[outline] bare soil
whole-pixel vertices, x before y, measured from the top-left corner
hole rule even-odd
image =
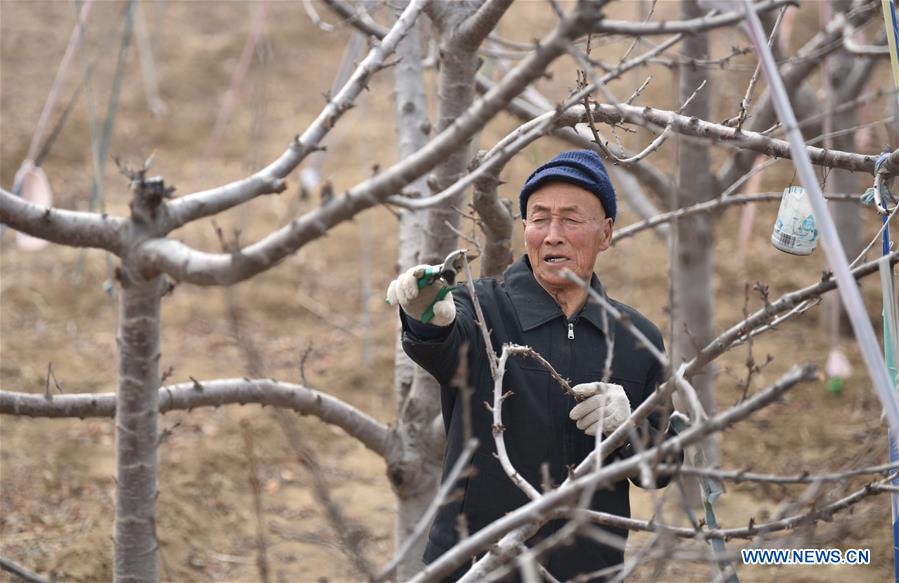
[[[241,337],[258,348],[264,375],[330,392],[388,424],[395,416],[392,388],[395,314],[381,298],[396,269],[395,217],[379,207],[304,248],[267,273],[227,290],[181,285],[163,303],[162,370],[173,369],[167,382],[246,376],[249,366],[230,325],[228,293],[239,307]],[[130,50],[109,153],[137,165],[155,151],[154,170],[185,194],[235,179],[274,158],[319,112],[350,32],[345,26],[326,34],[312,25],[299,2],[271,2],[267,21],[272,53],[268,66],[254,65],[240,90],[234,113],[212,159],[201,156],[245,39],[254,4],[171,1],[143,5],[167,116],[154,118],[147,108],[136,51]],[[269,564],[275,581],[347,581],[360,579],[312,492],[312,481],[269,410],[254,406],[173,412],[161,417],[159,533],[161,574],[168,581],[257,581],[256,523],[242,421],[249,424],[258,465]],[[4,418],[0,419],[0,554],[44,575],[66,581],[108,581],[112,578],[113,421]],[[18,251],[13,231],[4,230],[0,258],[0,388],[42,394],[50,362],[65,393],[114,391],[116,300],[104,291],[116,258],[52,245],[36,254]],[[817,472],[886,462],[886,436],[879,405],[850,338],[839,340],[855,366],[842,395],[829,395],[822,382],[799,386],[777,405],[723,433],[721,440],[721,466],[777,473]],[[0,7],[0,181],[6,189],[25,154],[75,17],[70,3],[2,0]],[[304,440],[319,461],[330,493],[364,538],[368,559],[381,566],[391,554],[394,503],[383,462],[339,430],[295,415]],[[746,284],[765,281],[773,298],[819,279],[825,261],[820,251],[808,258],[787,257],[767,243],[777,205],[760,205],[743,262],[737,262],[737,208],[723,213],[717,230],[716,324],[721,331],[743,317]],[[888,497],[876,495],[787,541],[785,546],[870,548],[873,564],[863,567],[740,567],[742,581],[886,581],[892,568]],[[390,71],[385,71],[330,136],[323,171],[339,193],[395,160]],[[667,331],[667,251],[661,240],[649,232],[620,243],[599,259],[597,270],[612,295],[636,307]],[[82,98],[45,164],[59,207],[86,210],[92,181],[89,114]],[[751,348],[757,361],[774,358],[753,380],[750,393],[771,383],[794,362],[814,362],[823,368],[831,344],[818,308],[758,339]],[[100,125],[109,96],[124,4],[97,2],[87,26],[86,59],[76,55],[61,94],[62,103],[72,93],[88,62],[96,58],[90,88]],[[254,241],[320,202],[317,193],[303,200],[294,175],[285,193],[260,199],[215,218],[228,238],[238,229],[242,243]],[[717,506],[723,528],[766,520],[805,489],[732,484]],[[723,408],[741,399],[748,347],[741,347],[718,362],[718,402]],[[526,42],[549,28],[542,3],[518,3],[500,29],[508,36]],[[502,195],[512,198],[531,167],[563,147],[546,140],[528,149],[507,167]],[[751,58],[736,59],[742,69],[711,74],[721,89],[718,118],[728,118],[751,73]],[[710,578],[709,565],[680,562],[675,568],[648,564],[632,580],[692,581]],[[632,489],[636,517],[650,518],[658,496],[667,497],[660,518],[683,524],[676,487],[659,494]],[[110,161],[105,168],[105,211],[127,216],[127,183]],[[220,249],[213,222],[206,220],[172,235],[207,252]],[[640,100],[671,108],[670,75],[657,66],[657,78]],[[562,96],[574,83],[573,67],[566,61],[540,87],[552,97]],[[765,176],[763,190],[779,190],[791,182],[792,168],[783,162]],[[880,328],[879,285],[873,277],[861,284],[873,322]],[[517,125],[505,117],[485,129],[480,141],[485,147]],[[814,11],[805,9],[796,37],[809,38]],[[652,161],[670,171],[674,146],[666,146]],[[612,87],[621,94],[642,81],[643,72]],[[628,558],[650,539],[638,534],[630,537]],[[828,494],[830,500],[862,484],[856,480]],[[865,235],[876,233],[877,220],[866,211]],[[642,132],[621,138],[635,145],[647,137]],[[628,225],[635,217],[625,208],[617,223]],[[758,293],[750,293],[749,310],[762,306]],[[715,47],[737,42],[720,33]],[[610,45],[610,61],[625,45]],[[674,14],[674,7],[662,2],[658,10]],[[624,3],[620,17],[635,9]]]

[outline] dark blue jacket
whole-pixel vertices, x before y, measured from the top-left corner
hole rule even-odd
[[[430,531],[424,561],[431,562],[457,543],[458,516],[464,514],[472,534],[529,501],[507,476],[494,455],[493,419],[483,402],[493,403],[493,387],[484,342],[475,322],[474,308],[468,290],[463,285],[453,291],[457,314],[454,324],[445,328],[425,325],[401,315],[403,323],[403,346],[408,355],[440,382],[442,410],[447,437],[443,466],[444,478],[464,448],[462,396],[453,385],[461,351],[467,349],[468,381],[474,392],[471,401],[472,433],[481,443],[472,460],[477,473],[463,482],[464,497],[441,508]],[[601,306],[589,300],[577,315],[568,320],[557,303],[537,282],[526,257],[522,257],[505,272],[503,281],[482,278],[474,283],[494,348],[499,351],[506,342],[530,346],[544,357],[572,385],[603,380],[609,337],[614,353],[608,381],[624,386],[633,410],[653,391],[662,379],[663,368],[635,338],[611,317],[605,320]],[[553,486],[562,483],[569,469],[580,463],[594,448],[594,438],[583,433],[568,416],[575,403],[535,360],[510,357],[504,379],[504,390],[514,393],[503,402],[504,439],[512,465],[539,491],[541,484],[541,465],[547,463]],[[556,549],[542,562],[560,580],[622,562],[623,552],[579,537],[573,545]],[[624,480],[597,492],[592,499],[592,509],[630,517],[628,482]],[[659,330],[635,309],[610,299],[657,348],[664,350]],[[558,520],[545,525],[535,539],[546,536],[562,526]],[[660,414],[654,413],[645,434],[655,436]],[[592,288],[605,295],[597,277],[592,275]],[[626,538],[626,531],[609,528],[610,532]],[[630,443],[615,453],[623,456]]]

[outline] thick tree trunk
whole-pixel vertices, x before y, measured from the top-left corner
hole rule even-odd
[[[430,375],[416,366],[412,390],[400,412],[400,420],[394,433],[394,441],[388,456],[388,475],[397,498],[397,511],[395,527],[395,539],[398,548],[420,520],[438,490],[441,472],[441,457],[434,454],[431,433],[432,421],[440,412],[440,387]],[[422,557],[427,540],[426,536],[420,539],[397,568],[397,581],[407,580],[423,568]]]
[[[161,275],[148,281],[124,273],[120,277],[122,285],[120,296],[118,343],[118,378],[116,416],[116,445],[117,481],[114,534],[115,554],[114,576],[117,583],[134,582],[155,582],[158,578],[156,560],[157,543],[156,532],[157,470],[157,427],[160,345],[160,300],[165,283]]]
[[[395,392],[399,413],[388,458],[388,475],[395,493],[397,506],[394,535],[395,549],[399,548],[413,530],[438,490],[440,474],[440,460],[426,444],[430,421],[439,413],[439,388],[434,380],[415,365],[402,349],[400,328],[398,321],[395,351]],[[397,131],[400,159],[405,159],[426,145],[431,126],[428,117],[422,65],[420,27],[413,27],[397,48],[398,61],[395,72]],[[401,211],[399,225],[398,271],[402,272],[420,263],[420,251],[424,244],[424,212]],[[396,571],[397,581],[406,581],[422,568],[422,556],[426,542],[424,537],[413,547]],[[417,190],[422,197],[429,195],[426,178],[421,177],[406,189]],[[407,2],[396,0],[390,6],[398,17]],[[428,399],[422,410],[417,401],[422,394]]]
[[[861,210],[858,204],[851,202],[833,201],[828,205],[848,260],[852,261],[861,251],[864,245],[861,238]],[[834,169],[829,174],[826,186],[827,192],[842,193],[855,193],[863,191],[865,187],[859,184],[860,175],[844,170]],[[821,313],[830,326],[837,325],[840,332],[852,336],[852,330],[839,298],[828,296],[825,300],[825,308]],[[857,126],[857,114],[853,108],[833,116],[832,130],[838,130]],[[853,146],[853,133],[834,136],[833,147],[840,149]],[[832,318],[833,310],[837,310],[839,315],[836,319]]]
[[[856,98],[861,92],[870,75],[873,59],[860,60],[845,51],[840,51],[829,58],[827,69],[831,103],[824,106],[831,108]],[[863,250],[861,216],[861,208],[852,202],[831,202],[829,205],[842,245],[850,262]],[[840,132],[857,126],[859,121],[857,107],[831,113],[829,124],[825,124],[825,130],[836,134],[825,142],[827,148],[847,150],[855,150],[855,132]],[[825,187],[827,192],[842,193],[862,193],[869,184],[860,183],[861,176],[842,169],[833,169],[828,175]],[[840,333],[851,335],[852,331],[845,311],[838,297],[826,297],[822,317],[829,327],[837,326]],[[847,2],[836,2],[835,7],[841,10],[848,9]]]
[[[694,356],[698,347],[704,346],[713,338],[714,310],[713,284],[714,270],[714,215],[703,213],[680,219],[675,224],[676,235],[672,258],[673,314],[672,354],[675,365]],[[682,143],[678,149],[678,178],[677,199],[671,208],[685,207],[714,198],[717,194],[716,180],[711,171],[708,148],[694,143]],[[679,71],[679,102],[685,102],[706,78],[705,69],[682,66]],[[715,410],[714,393],[714,371],[710,368],[691,379],[707,412],[711,414]],[[684,40],[684,51],[687,56],[696,59],[708,58],[708,40],[706,35],[692,35]],[[708,120],[710,87],[706,85],[695,97],[684,114]],[[685,18],[700,17],[703,13],[696,0],[682,0],[681,15]],[[713,463],[717,458],[715,444],[709,439],[704,444],[708,461]]]
[[[400,159],[405,159],[425,146],[430,132],[430,124],[427,113],[427,103],[423,77],[420,26],[411,28],[407,35],[398,45],[396,53],[398,61],[395,68],[394,79],[396,92],[397,139]],[[397,272],[401,273],[420,263],[420,251],[424,238],[422,212],[401,210],[399,215]],[[398,404],[403,404],[412,386],[415,365],[404,353],[400,344],[399,325],[397,321],[397,334],[395,374],[395,392]],[[421,197],[427,196],[428,189],[425,177],[421,177],[407,187],[407,191],[418,191]],[[403,0],[392,0],[391,7],[395,16],[399,16],[407,3]]]
[[[485,238],[480,268],[480,277],[491,277],[501,279],[504,271],[512,262],[512,234],[514,226],[513,214],[510,206],[505,199],[500,199],[497,193],[497,189],[500,183],[497,172],[489,172],[475,182],[472,203],[482,222],[482,228]]]
[[[439,89],[438,131],[442,131],[454,123],[457,118],[471,106],[476,93],[475,76],[480,63],[473,47],[456,46],[449,31],[441,42]],[[458,237],[446,224],[458,229],[460,217],[453,207],[459,208],[466,195],[464,191],[427,211],[426,236],[422,257],[428,263],[440,263],[448,253],[456,249]],[[434,180],[436,191],[444,190],[464,175],[471,160],[471,138],[451,153],[435,171]],[[453,21],[460,21],[468,14],[462,5],[451,15]],[[455,30],[454,22],[445,27],[450,31]]]
[[[399,417],[388,461],[388,474],[398,499],[396,540],[400,541],[414,528],[437,491],[441,468],[438,442],[445,438],[434,427],[440,413],[439,386],[433,378],[422,370],[416,368],[411,386],[406,393],[408,375],[397,379],[397,393],[401,396]],[[475,95],[475,77],[479,62],[475,51],[480,40],[469,38],[469,43],[459,39],[459,28],[474,12],[476,5],[467,3],[442,4],[435,8],[436,22],[442,33],[439,91],[438,132],[448,128],[471,106]],[[461,220],[453,207],[459,207],[465,196],[463,192],[427,211],[423,232],[423,242],[416,262],[434,264],[442,262],[445,256],[457,247],[458,237],[452,228],[457,228]],[[472,139],[468,139],[451,153],[435,170],[432,180],[432,190],[440,191],[464,176],[470,161]],[[405,113],[421,111],[422,121],[410,124],[404,131],[416,137],[408,142],[415,147],[422,136],[415,136],[414,132],[430,126],[424,124],[424,103],[417,101],[418,87],[411,89],[411,83],[420,83],[420,70],[416,73],[410,69],[406,71],[410,78],[397,84],[401,124]],[[405,580],[419,570],[422,553],[427,540],[422,540],[398,569],[398,580]],[[400,94],[408,88],[411,94]],[[406,48],[414,50],[410,43]]]

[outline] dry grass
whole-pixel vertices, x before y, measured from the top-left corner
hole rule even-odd
[[[135,162],[156,151],[154,169],[183,194],[244,175],[249,163],[271,160],[319,110],[349,33],[345,28],[327,35],[312,28],[299,3],[270,2],[269,28],[275,56],[268,70],[251,72],[217,156],[202,168],[198,159],[213,125],[221,95],[241,49],[251,9],[244,3],[170,2],[144,6],[150,29],[157,31],[157,69],[169,116],[155,120],[146,109],[135,55],[132,51],[110,153]],[[160,450],[159,533],[164,577],[179,581],[255,581],[252,501],[239,422],[250,420],[258,456],[274,572],[281,581],[348,580],[359,577],[335,547],[335,538],[310,492],[310,482],[267,410],[252,406],[167,414],[160,425],[173,431]],[[244,334],[260,347],[266,376],[297,381],[300,353],[313,346],[306,370],[310,385],[333,393],[388,423],[394,416],[392,398],[393,316],[379,295],[395,272],[395,219],[385,209],[375,209],[295,254],[270,272],[233,288],[242,309]],[[113,427],[109,420],[41,420],[4,417],[0,422],[0,553],[45,574],[71,581],[110,580],[113,489]],[[115,385],[115,302],[101,291],[108,274],[104,254],[52,247],[35,254],[18,253],[7,230],[0,253],[0,387],[7,390],[42,392],[49,361],[67,392],[109,392]],[[728,431],[721,440],[724,465],[785,473],[884,461],[887,450],[877,402],[850,342],[842,341],[857,367],[842,397],[831,397],[820,384],[800,387],[783,403]],[[7,187],[25,151],[74,19],[71,5],[61,2],[1,2],[0,7],[0,183]],[[224,290],[183,285],[163,302],[162,368],[175,367],[170,382],[245,375],[246,366],[229,330]],[[393,500],[382,462],[338,431],[310,419],[296,420],[320,457],[333,495],[368,532],[370,556],[385,561],[392,547]],[[822,254],[804,260],[779,253],[766,243],[776,207],[760,208],[745,265],[733,264],[738,210],[727,211],[718,228],[717,324],[722,329],[742,316],[744,283],[764,280],[775,296],[819,278]],[[373,82],[371,93],[332,134],[324,171],[339,192],[395,159],[389,72]],[[808,545],[870,547],[875,566],[850,569],[742,569],[742,580],[885,580],[891,564],[887,498],[878,496],[817,530]],[[611,294],[637,307],[665,329],[667,262],[665,247],[649,233],[622,243],[599,260],[598,271]],[[45,164],[60,207],[85,209],[91,181],[88,118],[82,102]],[[813,361],[823,366],[830,345],[814,312],[755,343],[756,358],[776,357],[755,381],[756,389],[772,381],[794,361]],[[294,176],[287,192],[251,203],[216,219],[228,232],[239,227],[242,242],[254,241],[318,200],[300,201]],[[99,112],[106,108],[122,4],[97,3],[88,26],[90,50],[103,49],[92,81]],[[722,498],[719,517],[725,526],[737,526],[772,511],[788,492],[741,485]],[[531,3],[520,3],[502,27],[504,34],[526,41],[548,26]],[[507,167],[503,194],[512,197],[533,163],[561,148],[547,141],[531,148]],[[719,402],[727,406],[740,396],[734,379],[743,376],[744,347],[720,361]],[[373,314],[372,363],[362,362],[362,339],[333,325],[322,314],[362,333],[360,307],[364,300]],[[126,213],[126,181],[106,165],[106,201],[109,212]],[[209,220],[173,235],[208,251],[219,247]],[[572,65],[564,61],[540,87],[557,98],[573,84]],[[721,111],[736,104],[749,72],[721,77]],[[671,107],[669,77],[661,69],[641,101]],[[372,297],[362,298],[359,273],[361,249],[370,249]],[[251,138],[252,110],[263,103],[252,88],[265,88],[265,130],[257,139]],[[706,566],[687,566],[660,575],[667,580],[705,579]],[[766,176],[764,188],[779,189],[791,180],[787,163]],[[484,130],[485,146],[516,125],[502,118]],[[879,291],[873,280],[862,285],[873,318],[878,321]],[[77,58],[62,95],[70,94],[82,68]],[[635,492],[636,514],[647,516],[649,496]],[[619,93],[642,82],[642,72],[613,87]],[[672,151],[668,145],[655,159],[662,168],[670,165]],[[618,223],[627,225],[634,217],[624,210]],[[660,578],[648,568],[636,579]]]

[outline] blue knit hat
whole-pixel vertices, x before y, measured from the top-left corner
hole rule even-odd
[[[595,152],[589,150],[565,151],[533,172],[524,183],[519,196],[521,217],[525,220],[527,200],[532,193],[545,184],[558,181],[567,182],[583,188],[598,197],[605,211],[606,216],[614,222],[617,212],[616,194],[602,161]]]

